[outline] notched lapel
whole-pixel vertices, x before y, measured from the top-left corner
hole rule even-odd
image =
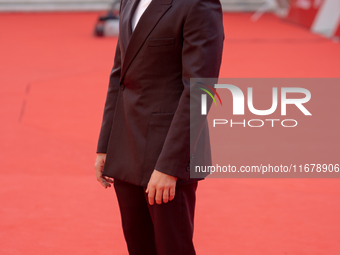
[[[122,5],[122,7],[120,15],[121,16],[120,23],[120,33],[119,35],[122,46],[123,54],[122,54],[124,57],[126,48],[127,48],[130,37],[130,32],[128,26],[129,22],[129,18],[131,17],[130,11],[131,13],[132,7],[132,1],[130,0],[126,0],[123,7]],[[124,0],[120,3],[123,4]]]
[[[123,63],[121,77],[120,81],[122,81],[124,77],[126,72],[134,58],[149,35],[158,22],[171,6],[172,0],[152,0],[151,2],[141,17],[137,25],[132,34],[126,49]]]

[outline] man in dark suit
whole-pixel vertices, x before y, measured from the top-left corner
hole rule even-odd
[[[221,61],[224,35],[220,0],[122,0],[120,12],[120,31],[113,66],[110,77],[102,124],[97,147],[97,157],[95,165],[97,179],[106,188],[114,185],[120,208],[124,234],[130,254],[161,255],[193,255],[195,251],[192,241],[195,198],[197,179],[190,179],[190,164],[208,163],[212,160],[204,148],[207,135],[204,126],[197,142],[199,148],[190,154],[190,78],[209,77],[218,77]]]

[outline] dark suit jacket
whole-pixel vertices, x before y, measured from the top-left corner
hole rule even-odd
[[[224,36],[221,6],[219,0],[153,0],[143,14],[131,36],[130,20],[132,16],[133,8],[132,0],[122,0],[120,15],[120,31],[113,66],[111,73],[97,150],[98,153],[107,153],[103,174],[121,180],[137,185],[147,186],[151,174],[154,169],[170,175],[178,177],[179,184],[190,182],[190,174],[189,169],[190,163],[198,165],[211,163],[210,149],[206,123],[197,142],[198,149],[190,156],[190,78],[205,77],[218,77],[221,61]]]

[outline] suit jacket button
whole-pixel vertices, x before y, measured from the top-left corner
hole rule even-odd
[[[189,172],[190,172],[190,168],[189,166],[185,169]]]
[[[123,84],[122,85],[121,83],[120,88],[122,92],[125,88],[125,85]]]

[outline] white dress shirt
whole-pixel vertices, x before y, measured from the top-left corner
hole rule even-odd
[[[149,5],[152,0],[140,0],[140,1],[133,16],[131,22],[132,26],[132,30],[133,32],[140,18],[146,9]]]

